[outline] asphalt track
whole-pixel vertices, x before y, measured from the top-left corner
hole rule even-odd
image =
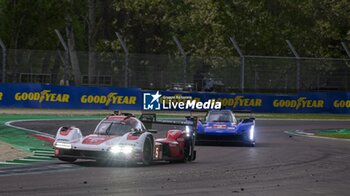
[[[80,161],[74,164],[63,163],[58,161],[44,163],[43,167],[53,168],[66,166],[72,169],[46,171],[35,173],[18,173],[14,175],[0,176],[0,195],[150,195],[328,195],[349,195],[350,189],[350,142],[295,136],[291,137],[283,131],[297,130],[336,128],[350,128],[350,121],[322,121],[280,120],[276,121],[268,120],[257,120],[256,125],[257,147],[225,146],[197,146],[197,160],[191,163],[179,164],[160,163],[145,167],[141,166],[136,167],[112,166],[102,166],[90,161]],[[98,121],[89,120],[85,121],[60,121],[18,122],[14,125],[54,134],[58,126],[65,125],[75,125],[81,127],[84,133],[91,132]],[[34,164],[32,167],[41,167]]]

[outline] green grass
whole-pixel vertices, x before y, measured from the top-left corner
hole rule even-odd
[[[345,139],[350,139],[350,129],[332,129],[334,130],[330,129],[332,130],[319,130],[321,131],[317,134],[316,134],[317,136],[326,137],[336,138]]]
[[[316,136],[327,137],[333,138],[346,139],[350,139],[350,134],[345,134],[347,133],[343,134],[339,133],[336,133],[332,134],[316,134]]]
[[[329,130],[320,130],[320,134],[350,134],[350,129],[331,129]]]
[[[253,113],[252,116],[253,116],[257,119],[313,119],[318,120],[316,119],[325,120],[350,120],[350,115],[348,114],[299,114],[279,113]],[[187,116],[191,115],[190,114],[189,112],[165,112],[161,111],[163,112],[157,112],[157,117],[162,118],[162,117],[169,118],[176,118]],[[197,116],[204,117],[206,113],[204,112],[193,112],[192,115]],[[236,116],[238,118],[249,117],[249,114],[241,114],[237,113]]]
[[[260,113],[256,114],[255,115],[256,118],[271,119],[329,119],[346,120],[350,120],[350,115],[346,114],[305,114],[283,114],[285,113],[279,114],[273,113],[259,114]]]

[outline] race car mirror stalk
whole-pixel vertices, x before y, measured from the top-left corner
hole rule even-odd
[[[158,131],[154,129],[148,129],[147,131],[151,133],[156,134]]]

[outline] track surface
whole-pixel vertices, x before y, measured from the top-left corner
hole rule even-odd
[[[256,124],[257,136],[257,146],[253,148],[249,147],[227,146],[197,146],[197,159],[194,163],[177,164],[160,163],[145,167],[100,166],[90,161],[81,161],[75,164],[79,169],[72,169],[47,173],[27,174],[12,176],[0,176],[0,195],[148,195],[242,195],[348,195],[350,190],[350,142],[294,136],[290,137],[282,131],[301,129],[350,128],[350,121],[299,121],[285,120],[273,121],[267,120],[261,121],[257,120]],[[98,121],[89,120],[87,121],[60,121],[18,122],[14,125],[55,134],[58,126],[65,125],[75,125],[81,127],[84,133],[91,132]],[[45,164],[61,166],[70,164],[55,161]]]

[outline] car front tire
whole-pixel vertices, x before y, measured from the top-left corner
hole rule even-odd
[[[150,137],[146,137],[143,148],[143,152],[142,161],[144,165],[150,165],[152,163],[153,157],[153,148],[152,141]]]

